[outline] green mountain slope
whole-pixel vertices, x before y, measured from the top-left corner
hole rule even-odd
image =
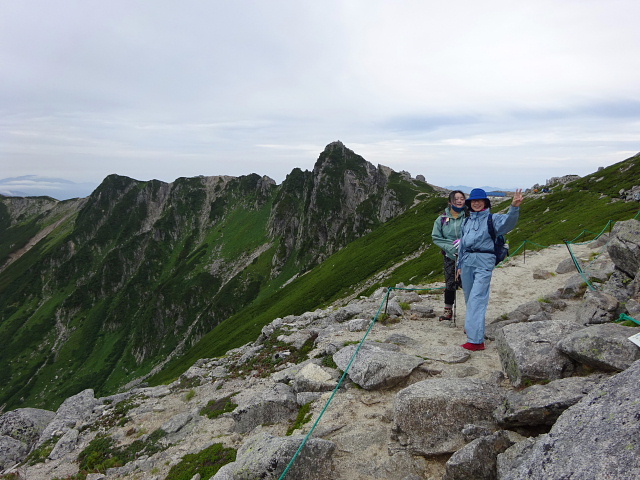
[[[209,177],[181,178],[170,184],[157,181],[142,182],[111,174],[87,199],[65,202],[43,199],[0,198],[0,334],[6,343],[0,353],[0,404],[10,408],[28,406],[53,408],[67,397],[89,387],[99,395],[109,394],[131,381],[138,381],[189,349],[221,323],[258,299],[267,298],[292,278],[308,271],[355,239],[369,233],[409,208],[418,196],[433,195],[432,187],[381,167],[375,167],[337,141],[322,152],[312,172],[293,171],[281,185],[255,174],[239,177]]]

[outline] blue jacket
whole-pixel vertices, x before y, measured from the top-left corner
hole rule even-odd
[[[458,268],[462,269],[463,265],[470,267],[478,267],[492,269],[495,267],[495,255],[492,253],[474,253],[470,251],[493,252],[494,248],[494,243],[488,230],[487,222],[490,211],[489,209],[479,212],[471,212],[470,215],[463,225],[459,253]],[[504,235],[512,230],[516,225],[518,221],[520,208],[511,205],[507,214],[493,214],[493,222],[496,235]]]

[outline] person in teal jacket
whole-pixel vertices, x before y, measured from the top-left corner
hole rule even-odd
[[[442,250],[444,265],[445,282],[444,299],[444,314],[438,319],[443,320],[452,320],[453,316],[453,308],[456,298],[457,283],[456,266],[456,261],[458,252],[457,243],[460,239],[462,231],[462,225],[468,213],[465,203],[466,198],[464,193],[459,190],[450,192],[448,200],[449,204],[445,210],[444,214],[440,216],[435,220],[432,231],[432,238],[434,243]]]
[[[463,225],[461,239],[459,246],[458,274],[461,278],[466,304],[465,330],[468,340],[462,347],[471,351],[484,350],[485,318],[489,300],[492,273],[495,266],[494,242],[489,232],[487,222],[490,212],[491,203],[483,189],[476,188],[472,190],[465,204],[470,208],[470,215]],[[520,206],[523,200],[522,190],[518,189],[515,193],[507,214],[494,214],[492,218],[496,235],[504,235],[515,228],[519,218]]]

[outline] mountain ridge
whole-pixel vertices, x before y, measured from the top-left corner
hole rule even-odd
[[[105,392],[151,373],[162,360],[189,349],[218,324],[261,296],[276,292],[286,281],[313,268],[342,247],[409,208],[418,194],[433,194],[430,186],[373,166],[339,142],[333,142],[321,153],[312,173],[295,170],[279,187],[269,178],[260,175],[180,178],[169,184],[155,180],[141,181],[110,174],[88,198],[58,202],[52,199],[0,198],[0,224],[2,228],[0,298],[3,315],[0,331],[10,341],[0,357],[5,385],[0,390],[0,402],[13,407],[25,404],[42,405],[88,387]],[[34,243],[21,257],[15,253],[30,243]]]

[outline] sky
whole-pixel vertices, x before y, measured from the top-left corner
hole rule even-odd
[[[179,177],[261,174],[281,183],[295,167],[310,171],[325,146],[337,139],[370,162],[421,176],[434,185],[489,185],[503,188],[528,187],[556,176],[574,174],[583,176],[640,152],[640,4],[637,0],[450,0],[446,2],[427,0],[105,0],[0,1],[0,178],[34,175],[98,184],[109,174],[171,182]]]

